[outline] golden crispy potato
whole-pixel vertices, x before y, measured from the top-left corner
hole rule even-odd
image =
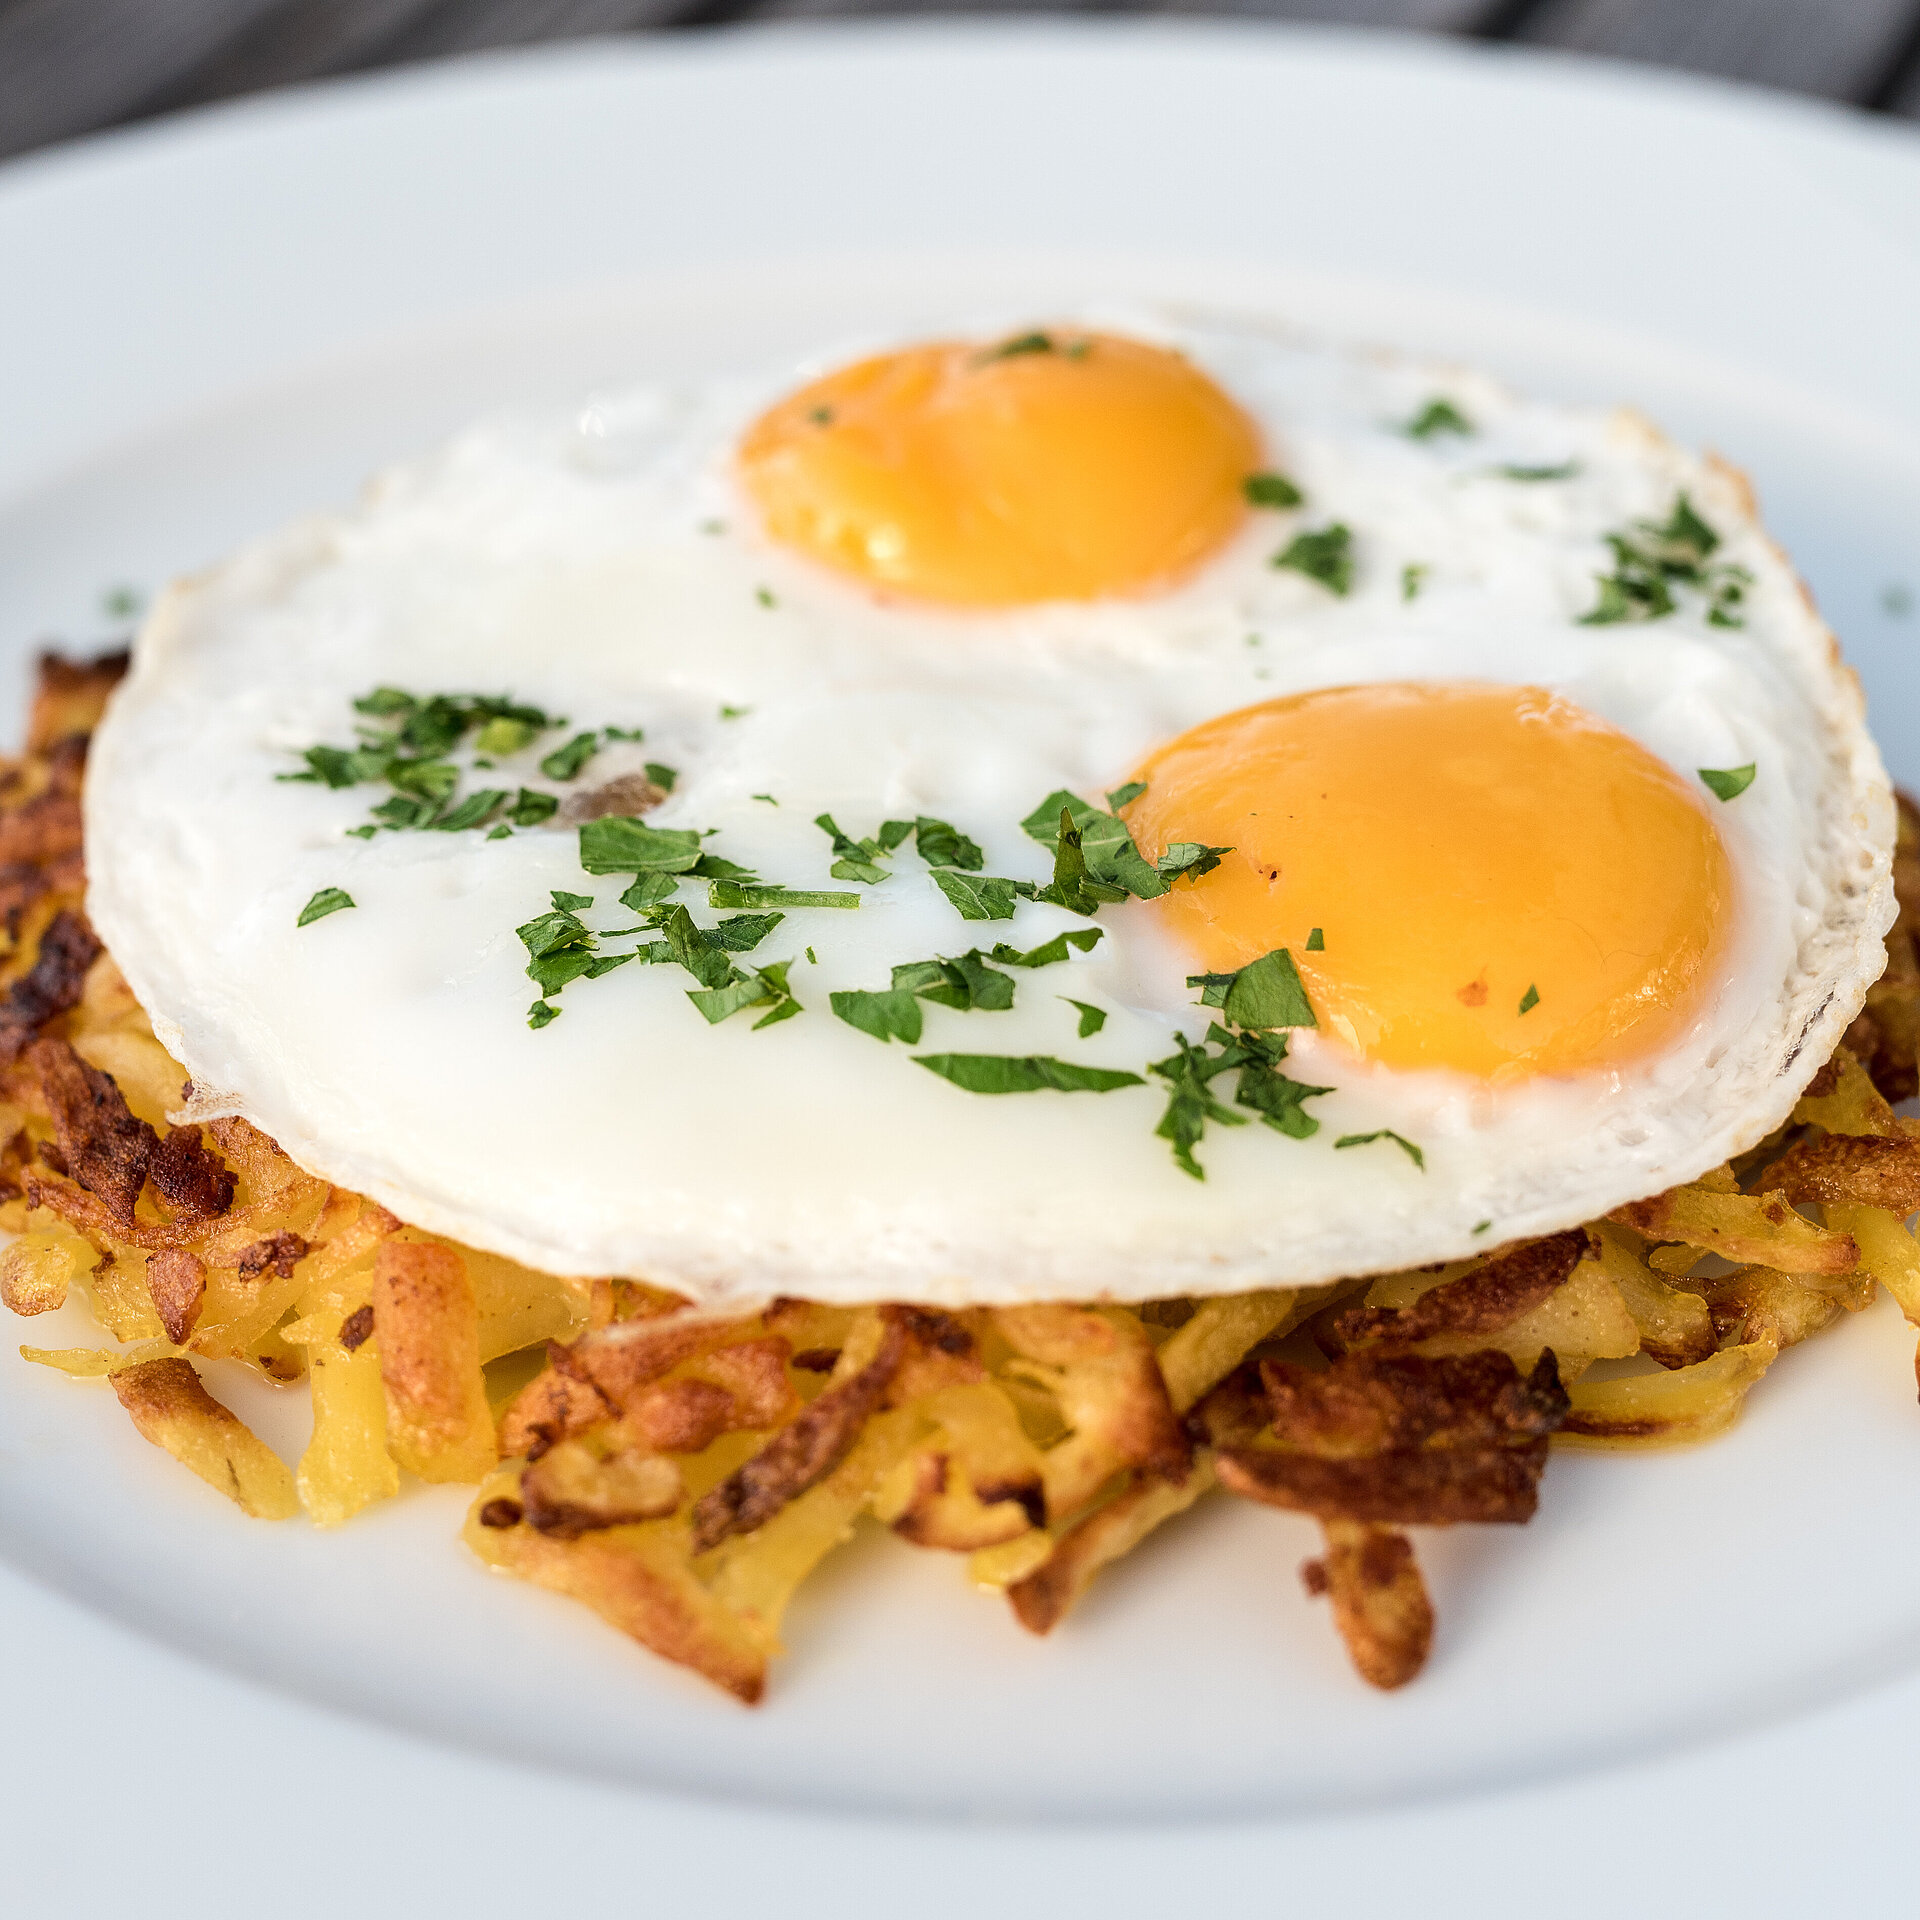
[[[389,1447],[400,1464],[430,1482],[479,1481],[497,1460],[495,1435],[481,1370],[477,1308],[462,1258],[445,1246],[389,1239],[376,1252],[371,1302],[386,1402]]]
[[[300,1510],[293,1477],[282,1461],[235,1416],[208,1393],[191,1364],[180,1358],[159,1358],[120,1368],[108,1375],[115,1392],[139,1432],[256,1518],[287,1519]]]

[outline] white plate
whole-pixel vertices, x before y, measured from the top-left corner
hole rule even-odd
[[[866,1539],[802,1594],[768,1707],[753,1716],[625,1646],[578,1607],[479,1573],[453,1540],[459,1497],[418,1492],[332,1536],[248,1523],[137,1438],[103,1392],[0,1359],[0,1638],[13,1656],[3,1821],[12,1891],[61,1913],[117,1910],[149,1873],[144,1911],[413,1912],[599,1897],[732,1914],[765,1897],[793,1913],[1144,1912],[1226,1898],[1483,1914],[1537,1901],[1599,1913],[1644,1878],[1662,1910],[1794,1911],[1808,1895],[1890,1904],[1904,1868],[1900,1772],[1920,1751],[1920,1431],[1908,1335],[1884,1306],[1782,1362],[1734,1437],[1694,1454],[1556,1458],[1533,1526],[1439,1534],[1424,1546],[1442,1622],[1430,1672],[1391,1699],[1360,1688],[1293,1572],[1313,1540],[1307,1525],[1222,1501],[1167,1530],[1048,1643],[1028,1640],[945,1559]],[[981,306],[1138,298],[1265,316],[1479,362],[1553,396],[1634,402],[1745,464],[1864,676],[1895,774],[1920,779],[1919,620],[1882,596],[1920,583],[1920,141],[1854,117],[1734,92],[1438,45],[1218,27],[1048,25],[752,34],[476,61],[220,111],[31,160],[0,173],[0,638],[90,637],[103,587],[161,579],[292,513],[337,500],[373,465],[497,405],[575,398],[600,379],[755,363]],[[295,1399],[220,1381],[290,1454],[302,1439]]]

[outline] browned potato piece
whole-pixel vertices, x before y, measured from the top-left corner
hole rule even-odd
[[[387,1410],[389,1445],[400,1464],[431,1482],[478,1481],[497,1460],[494,1430],[481,1370],[477,1309],[463,1260],[448,1248],[393,1239],[383,1243],[376,1254],[372,1300]]]
[[[583,1602],[621,1631],[664,1658],[695,1670],[748,1705],[758,1703],[764,1689],[768,1654],[752,1633],[695,1578],[688,1563],[685,1528],[662,1522],[589,1533],[572,1540],[548,1538],[523,1523],[517,1474],[507,1473],[487,1480],[469,1513],[464,1536],[470,1548],[486,1563]]]
[[[293,1476],[280,1459],[225,1407],[211,1397],[188,1361],[178,1358],[159,1358],[119,1369],[109,1376],[115,1393],[141,1433],[256,1518],[284,1519],[299,1511]]]
[[[1435,1626],[1432,1606],[1408,1538],[1394,1528],[1341,1520],[1322,1522],[1328,1550],[1321,1559],[1306,1562],[1301,1572],[1309,1593],[1330,1598],[1336,1624],[1356,1669],[1372,1686],[1389,1691],[1412,1680],[1426,1663]]]

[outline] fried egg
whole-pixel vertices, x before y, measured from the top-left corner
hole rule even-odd
[[[1389,1271],[1572,1225],[1708,1170],[1777,1128],[1862,1003],[1892,918],[1890,794],[1853,679],[1733,471],[1678,450],[1638,418],[1528,402],[1479,376],[1243,331],[1172,329],[1142,320],[972,330],[731,381],[607,394],[569,417],[495,420],[380,478],[353,509],[286,528],[163,597],[94,745],[86,793],[91,916],[191,1082],[190,1117],[243,1113],[314,1173],[376,1197],[408,1221],[555,1273],[637,1277],[719,1307],[773,1297],[978,1303],[1210,1294]]]

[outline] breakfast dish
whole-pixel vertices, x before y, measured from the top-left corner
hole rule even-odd
[[[1318,1518],[1327,1549],[1309,1568],[1365,1677],[1391,1687],[1419,1670],[1433,1620],[1406,1526],[1526,1520],[1552,1444],[1646,1447],[1719,1432],[1778,1354],[1886,1288],[1920,1317],[1920,1147],[1887,1103],[1915,1091],[1916,964],[1892,799],[1852,681],[1735,472],[1685,455],[1636,418],[1527,404],[1473,374],[1139,320],[1011,325],[761,380],[606,396],[572,419],[489,424],[380,481],[355,511],[276,534],[161,601],[95,733],[117,669],[50,668],[0,825],[16,885],[7,994],[6,1304],[30,1314],[81,1291],[119,1347],[28,1354],[111,1386],[140,1429],[254,1513],[337,1523],[416,1476],[478,1484],[466,1536],[483,1561],[578,1597],[647,1646],[757,1700],[792,1591],[863,1515],[954,1553],[1035,1632],[1057,1626],[1097,1572],[1214,1488]],[[207,1393],[189,1355],[312,1382],[315,1428],[296,1475]]]

